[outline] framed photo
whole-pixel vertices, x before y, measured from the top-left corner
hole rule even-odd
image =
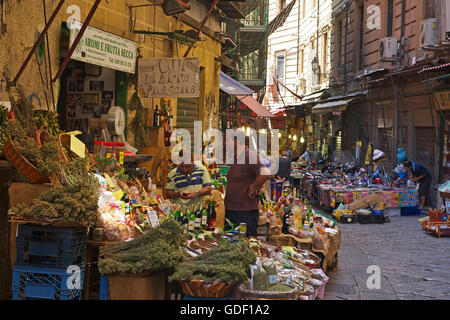
[[[67,99],[67,103],[70,105],[77,105],[82,104],[82,95],[80,94],[68,94]]]
[[[77,90],[77,80],[69,79],[68,84],[68,91],[71,92],[76,92]]]
[[[103,91],[104,89],[104,81],[89,81],[89,91]]]
[[[100,102],[100,93],[96,92],[98,93],[87,93],[83,94],[83,103],[86,104],[99,104]]]
[[[67,108],[67,116],[70,118],[75,118],[76,116],[76,105],[68,105]]]
[[[107,99],[112,100],[113,98],[113,91],[103,91],[102,94],[102,99]]]
[[[77,89],[76,91],[80,92],[84,91],[84,80],[76,80]]]
[[[77,105],[76,110],[76,117],[81,119],[92,118],[93,116],[95,105],[85,104],[83,105]]]
[[[102,100],[101,109],[101,113],[103,114],[107,114],[112,104],[112,100]]]
[[[97,77],[101,75],[102,71],[102,67],[88,63],[84,63],[84,73],[88,76],[92,76]]]

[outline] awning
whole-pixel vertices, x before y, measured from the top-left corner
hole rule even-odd
[[[347,108],[348,103],[355,99],[350,99],[348,100],[342,100],[334,101],[318,104],[312,108],[312,113],[321,113],[332,112],[345,111]]]
[[[221,90],[231,95],[239,95],[244,96],[251,95],[254,91],[247,87],[243,85],[234,79],[230,77],[221,71],[220,74],[220,90]]]
[[[243,96],[237,95],[236,97],[240,100],[248,107],[259,116],[262,117],[274,117],[274,116],[270,111],[265,108],[255,99],[250,95],[248,96]]]
[[[295,4],[296,0],[294,0],[286,7],[269,23],[268,30],[268,35],[270,35],[274,32],[280,27],[284,24],[290,13]]]
[[[260,117],[274,117],[274,115],[261,105],[257,100],[252,97],[254,91],[240,83],[236,80],[230,77],[221,71],[220,76],[220,90],[235,96]]]

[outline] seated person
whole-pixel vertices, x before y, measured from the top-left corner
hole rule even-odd
[[[174,203],[189,208],[193,206],[202,205],[202,197],[211,194],[211,179],[207,168],[200,162],[195,162],[193,156],[191,156],[189,161],[180,163],[177,167],[169,172],[167,179],[166,190],[166,195],[168,199],[172,199]],[[182,157],[182,150],[180,153],[180,157]]]

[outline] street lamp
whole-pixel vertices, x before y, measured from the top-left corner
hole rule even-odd
[[[312,61],[311,62],[312,66],[312,70],[315,74],[316,73],[318,72],[320,67],[319,68],[319,63],[317,59],[317,57],[314,57]]]

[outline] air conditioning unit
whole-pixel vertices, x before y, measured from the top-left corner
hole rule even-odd
[[[380,40],[380,58],[381,60],[392,59],[396,57],[397,55],[397,38],[395,37],[385,37],[381,39]]]
[[[439,41],[442,42],[450,42],[450,0],[441,0],[440,16],[441,18],[441,35]]]
[[[430,18],[421,21],[420,30],[420,47],[422,48],[436,45],[436,18]]]

